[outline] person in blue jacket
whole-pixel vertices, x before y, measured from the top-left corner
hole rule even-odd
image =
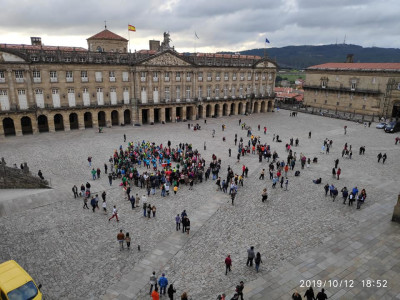
[[[166,287],[168,286],[168,282],[167,278],[166,278],[164,273],[163,272],[161,277],[160,277],[158,282],[160,287],[160,295],[163,294],[165,295],[166,293]]]

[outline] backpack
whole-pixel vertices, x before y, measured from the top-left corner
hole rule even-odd
[[[295,173],[295,176],[299,176],[300,175],[300,171],[298,169]]]

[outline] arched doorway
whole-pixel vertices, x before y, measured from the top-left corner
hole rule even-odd
[[[16,135],[14,123],[13,119],[9,118],[5,118],[4,120],[3,118],[3,128],[5,136],[14,136]]]
[[[243,104],[241,101],[238,106],[238,113],[239,115],[243,114]]]
[[[268,107],[267,111],[270,112],[273,110],[273,105],[272,101],[268,101]]]
[[[204,106],[200,105],[198,107],[198,118],[203,118],[203,107]]]
[[[41,132],[49,132],[49,129],[47,116],[43,115],[40,115],[38,118],[38,131]]]
[[[113,126],[119,125],[119,118],[118,111],[114,110],[113,110],[111,114],[111,121]]]
[[[91,112],[86,112],[84,115],[84,124],[85,128],[91,128],[93,127],[93,123],[92,114]]]
[[[230,115],[235,115],[235,103],[232,103],[230,106]]]
[[[400,119],[400,101],[395,101],[393,102],[392,113],[392,118],[395,118],[397,120],[399,117]]]
[[[245,113],[251,113],[251,103],[250,102],[246,102],[246,106]]]
[[[33,132],[31,118],[25,116],[21,118],[21,125],[22,133],[23,135],[28,134],[33,134]]]
[[[254,102],[254,106],[253,111],[254,113],[258,113],[259,111],[259,104],[256,100],[256,102]]]
[[[98,126],[101,127],[105,127],[106,125],[106,118],[105,113],[104,111],[100,111],[98,114]]]
[[[216,104],[214,108],[214,117],[219,117],[220,115],[219,116],[220,105],[218,104]]]
[[[149,121],[149,113],[150,115],[149,109],[143,109],[141,110],[142,118],[142,124],[147,124]]]
[[[76,113],[72,113],[69,115],[70,129],[72,130],[79,129],[79,126],[78,117]]]
[[[267,111],[265,109],[265,101],[262,101],[261,104],[261,112],[265,113],[263,112]]]
[[[211,117],[211,105],[210,104],[206,106],[206,117]]]
[[[131,124],[131,111],[128,109],[127,108],[124,112],[124,124],[126,125]]]
[[[228,106],[229,105],[225,103],[223,106],[223,116],[225,116],[229,115]]]
[[[186,120],[192,120],[193,112],[193,107],[191,106],[187,106],[186,109]]]
[[[63,116],[60,114],[56,114],[54,117],[54,121],[55,131],[60,131],[64,130]]]

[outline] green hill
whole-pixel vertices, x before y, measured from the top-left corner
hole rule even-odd
[[[267,56],[277,61],[280,68],[299,69],[303,69],[313,65],[316,65],[331,62],[345,62],[348,54],[354,54],[353,62],[400,62],[400,49],[392,48],[386,48],[372,47],[366,48],[357,45],[337,44],[330,45],[312,46],[307,45],[301,46],[289,46],[278,48],[269,48],[266,50]],[[264,56],[264,49],[254,49],[242,51],[239,53],[246,55],[253,55]]]

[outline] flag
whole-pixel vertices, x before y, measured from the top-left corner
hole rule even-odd
[[[198,40],[200,38],[198,37],[196,32],[195,31],[195,36]]]
[[[269,43],[270,43],[270,42],[266,37],[266,41],[264,42]]]
[[[134,31],[135,33],[136,29],[135,26],[131,25],[128,24],[128,31]]]

